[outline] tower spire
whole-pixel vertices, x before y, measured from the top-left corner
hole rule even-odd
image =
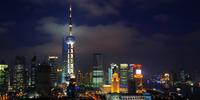
[[[72,36],[72,4],[71,0],[69,0],[69,35]]]

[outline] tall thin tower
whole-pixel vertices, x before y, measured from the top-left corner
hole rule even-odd
[[[74,67],[75,59],[74,61],[75,57],[75,51],[74,53],[75,49],[74,47],[75,41],[75,37],[73,36],[72,29],[72,9],[71,0],[69,0],[69,17],[68,21],[69,19],[69,24],[68,29],[69,27],[69,33],[68,33],[66,38],[67,46],[67,59],[66,57],[67,61],[67,73],[66,78],[68,75],[70,79],[75,78],[75,74]]]

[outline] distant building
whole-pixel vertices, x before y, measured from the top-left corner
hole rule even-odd
[[[29,80],[27,80],[25,62],[25,57],[21,57],[17,56],[15,60],[15,63],[13,75],[13,90],[17,92],[23,92],[25,88],[25,86],[26,86],[28,82],[27,81]]]
[[[58,83],[62,83],[61,82],[62,73],[59,73],[63,70],[59,68],[59,60],[57,56],[49,56],[48,60],[50,68],[51,68],[51,75],[50,73],[51,79],[51,86],[54,87],[58,85]]]
[[[102,55],[99,53],[94,53],[93,56],[93,71],[92,72],[93,76],[92,81],[94,89],[95,88],[100,88],[103,84],[104,80],[103,79],[103,72],[102,59]]]
[[[4,61],[1,61],[0,64],[0,94],[4,94],[8,91],[9,85],[9,69],[7,63],[6,65]]]
[[[77,81],[77,82],[79,85],[84,83],[84,73],[83,73],[79,70],[77,74],[77,79],[76,77]],[[89,78],[88,76],[87,78]]]
[[[85,85],[92,86],[92,78],[93,78],[92,74],[93,76],[92,72],[87,72],[89,73],[85,73],[83,78],[84,82]]]
[[[128,64],[120,64],[120,70],[119,68],[120,72],[120,93],[127,93],[128,91]]]
[[[36,75],[37,67],[36,56],[34,56],[31,61],[31,73],[30,78],[31,76],[30,80],[30,84],[32,88],[35,88],[36,80]]]
[[[51,73],[51,66],[50,68],[49,64],[45,63],[43,63],[39,65],[37,70],[36,73],[36,85],[35,83],[36,87],[36,91],[37,91],[43,96],[48,96],[49,92],[50,94],[51,86],[51,75],[50,77]]]

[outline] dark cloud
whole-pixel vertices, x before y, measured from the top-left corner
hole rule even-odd
[[[2,34],[8,32],[8,29],[4,27],[0,27],[0,34]]]
[[[86,16],[98,16],[113,15],[118,15],[119,13],[118,8],[117,10],[118,5],[119,7],[120,5],[121,0],[108,0],[104,1],[106,0],[98,1],[99,2],[92,0],[73,0],[74,4],[80,9],[82,9],[82,10],[87,12],[88,15]]]
[[[163,14],[159,14],[154,16],[153,15],[153,20],[157,21],[155,22],[163,23],[167,23],[170,19],[171,18],[167,15]]]
[[[132,4],[134,6],[139,9],[145,10],[149,10],[150,9],[160,7],[158,6],[169,4],[174,2],[174,0],[129,0]]]

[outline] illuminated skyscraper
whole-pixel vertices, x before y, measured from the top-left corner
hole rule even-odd
[[[7,92],[9,87],[9,72],[8,65],[4,63],[6,62],[2,61],[0,64],[0,94],[3,94]]]
[[[103,72],[102,59],[102,55],[99,53],[94,53],[93,56],[93,70],[92,75],[93,73],[92,77],[93,75],[92,79],[93,87],[96,88],[100,88],[103,84]]]
[[[143,93],[145,91],[143,87],[143,78],[142,69],[142,65],[140,64],[134,64],[134,76],[136,91],[136,93]]]
[[[129,92],[128,91],[128,64],[120,64],[120,92],[125,93]]]
[[[66,68],[63,70],[67,69],[67,73],[65,72],[64,71],[65,77],[66,78],[69,76],[70,79],[74,79],[75,77],[75,73],[74,69],[75,63],[75,50],[74,46],[75,42],[75,37],[73,36],[72,29],[72,11],[71,0],[68,1],[70,1],[69,4],[69,32],[67,36],[66,35],[67,50],[67,59],[66,57],[67,61],[67,68]]]
[[[51,83],[52,87],[56,86],[58,82],[59,77],[58,79],[57,75],[58,63],[58,57],[56,56],[49,56],[48,60],[49,64],[49,65],[51,68]]]
[[[115,71],[114,70],[112,77],[111,89],[111,93],[120,93],[120,82],[119,84],[120,80],[118,76],[118,73]]]
[[[111,64],[112,73],[111,84],[111,93],[120,93],[120,80],[117,70],[118,66],[115,64]]]
[[[62,83],[66,81],[67,69],[67,55],[68,45],[66,41],[66,34],[63,39],[62,50],[62,64],[61,62],[62,66],[62,70],[63,68],[61,80]]]
[[[84,74],[79,70],[77,74],[76,80],[77,78],[77,82],[80,86],[80,84],[84,83],[83,77],[84,79]],[[87,78],[89,78],[88,76]]]
[[[108,68],[108,84],[111,84],[112,80],[112,77],[114,70],[118,73],[117,68],[118,70],[118,65],[113,63],[111,65],[110,63],[110,68]]]

